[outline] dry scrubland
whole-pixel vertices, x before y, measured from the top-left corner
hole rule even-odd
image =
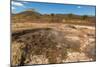
[[[96,49],[95,38],[95,24],[94,26],[92,25],[77,24],[76,20],[74,23],[75,24],[65,23],[56,23],[58,22],[52,23],[46,23],[39,22],[39,23],[31,21],[26,21],[23,23],[19,23],[19,22],[11,24],[12,32],[12,36],[11,55],[11,61],[12,65],[22,65],[37,64],[41,64],[58,63],[74,62],[85,61],[95,61],[96,59],[95,53]],[[75,23],[76,21],[76,25]]]

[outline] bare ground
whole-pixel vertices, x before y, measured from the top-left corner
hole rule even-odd
[[[56,62],[55,60],[52,61],[51,59],[52,62],[55,61],[54,63],[60,63],[71,62],[86,61],[95,61],[96,59],[96,51],[95,47],[96,49],[95,39],[96,35],[95,37],[95,27],[93,26],[76,25],[71,24],[55,23],[12,23],[12,34],[18,32],[25,30],[35,29],[40,28],[50,28],[55,30],[58,31],[62,32],[64,35],[65,41],[66,39],[69,43],[70,41],[70,44],[68,48],[66,48],[67,53],[65,54],[68,54],[64,56],[67,56],[63,59],[60,58],[56,56],[54,56],[55,59],[55,57],[57,58]],[[20,64],[20,63],[22,57],[21,56],[20,48],[21,48],[25,47],[21,45],[24,45],[24,43],[20,43],[15,40],[12,40],[12,55],[11,53],[12,57],[12,65],[16,65]],[[31,61],[28,60],[30,59],[27,59],[23,62],[26,64],[46,64],[51,63],[49,58],[45,57],[46,56],[42,54],[40,55],[35,55],[31,56]],[[51,56],[52,56],[57,54],[57,50],[56,51],[52,51],[54,52],[49,54]],[[57,47],[59,47],[58,45]],[[13,39],[13,36],[12,37]],[[58,52],[59,54],[59,51]]]

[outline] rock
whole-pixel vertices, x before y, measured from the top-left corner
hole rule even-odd
[[[86,53],[80,52],[82,53],[78,52],[69,52],[68,55],[67,59],[63,60],[63,62],[76,62],[87,61],[91,61],[93,59],[91,59],[84,54]]]
[[[93,41],[89,43],[90,44],[86,46],[83,51],[88,57],[93,59],[95,62],[96,58],[96,50],[95,41]]]
[[[20,56],[19,62],[15,63],[14,64],[23,65],[32,63],[30,64],[37,64],[41,63],[39,64],[43,63],[41,64],[48,63],[58,63],[62,62],[63,59],[66,58],[67,54],[67,48],[69,48],[69,45],[72,44],[69,40],[68,42],[64,37],[64,35],[61,31],[57,31],[53,29],[49,28],[45,28],[41,29],[36,29],[29,31],[25,32],[25,31],[17,33],[17,34],[21,34],[17,36],[15,33],[13,36],[14,37],[14,35],[18,37],[14,39],[15,38],[12,39],[18,42],[16,43],[23,43],[22,45],[18,44],[17,46],[22,46],[19,48],[20,52]],[[39,57],[37,56],[41,56],[42,55],[49,60],[47,62],[43,61],[45,62],[41,61],[44,59],[38,59],[40,58],[36,59],[40,61],[38,62],[34,62],[36,61],[32,59]],[[19,56],[19,54],[16,52],[17,54],[12,56],[12,57]],[[17,60],[13,59],[12,58],[13,62]],[[18,49],[16,50],[15,51],[18,51]],[[12,44],[15,45],[17,44]],[[13,47],[12,49],[14,49]],[[14,53],[14,51],[12,52]]]

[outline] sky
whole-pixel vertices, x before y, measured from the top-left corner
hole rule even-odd
[[[24,2],[20,1],[12,1],[11,5],[12,3],[12,13],[19,13],[28,9],[33,9],[38,12],[42,14],[52,14],[50,13],[59,14],[69,14],[84,15],[95,16],[95,6],[83,5],[78,5],[68,4],[64,4],[50,3],[36,2],[30,2],[22,1]]]

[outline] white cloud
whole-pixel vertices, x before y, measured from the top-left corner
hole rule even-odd
[[[12,6],[12,10],[14,10],[16,8]]]
[[[23,6],[25,5],[20,2],[18,2],[12,1],[12,5],[17,6]]]
[[[77,8],[83,8],[81,6],[77,6]]]
[[[28,3],[26,2],[22,1],[24,2],[22,3]]]

